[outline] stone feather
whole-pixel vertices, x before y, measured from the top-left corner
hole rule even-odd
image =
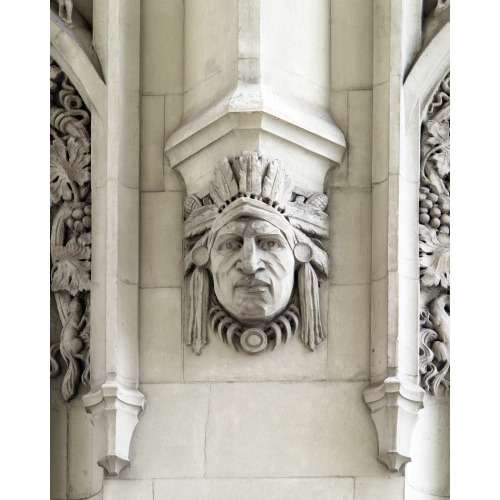
[[[238,159],[240,167],[240,193],[246,196],[254,196],[258,197],[261,195],[262,187],[262,164],[257,153],[244,152]]]
[[[291,181],[278,160],[274,160],[269,165],[266,176],[263,181],[262,190],[262,198],[273,204],[281,204],[287,201],[290,197],[292,192]]]
[[[231,167],[226,157],[216,166],[214,173],[214,181],[210,183],[210,193],[213,200],[219,208],[231,202],[232,198],[237,196],[238,192],[238,187],[233,174]]]

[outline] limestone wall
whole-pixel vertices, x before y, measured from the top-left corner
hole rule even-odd
[[[52,415],[54,449],[66,448],[66,454],[53,453],[52,476],[52,499],[93,498],[107,500],[266,500],[275,499],[396,500],[404,498],[404,469],[394,473],[378,460],[378,435],[362,393],[371,384],[373,322],[385,321],[383,316],[373,316],[372,300],[383,300],[372,280],[372,225],[374,209],[385,221],[387,209],[378,204],[373,208],[372,191],[374,8],[384,8],[385,3],[368,0],[317,0],[315,7],[330,18],[330,114],[345,136],[347,147],[341,165],[330,168],[324,187],[329,198],[330,238],[327,249],[330,261],[330,280],[321,283],[321,300],[328,337],[313,354],[295,337],[285,348],[255,356],[242,356],[212,337],[199,357],[184,343],[185,297],[183,270],[183,203],[187,192],[183,179],[170,165],[164,153],[165,143],[185,118],[184,78],[195,78],[185,74],[185,8],[196,8],[194,0],[141,0],[140,104],[139,299],[138,388],[147,399],[130,443],[130,464],[116,476],[105,475],[99,492],[102,470],[95,463],[95,449],[85,452],[85,466],[72,457],[81,452],[67,441],[72,429],[79,429],[86,445],[95,441],[95,434],[79,397],[67,406],[55,403]],[[279,7],[272,22],[267,19],[265,26],[279,40]],[[222,1],[212,0],[204,8],[220,9],[221,18],[231,10]],[[208,76],[217,71],[217,58],[199,79],[205,84]],[[287,86],[286,69],[276,76],[277,86]],[[190,107],[205,98],[191,88]],[[267,73],[280,61],[277,53],[266,62]],[[307,62],[319,81],[322,75],[313,58]],[[87,473],[80,484],[77,476],[84,470],[94,478],[89,482]],[[300,26],[299,12],[286,12]],[[379,150],[388,138],[381,135]],[[318,62],[326,57],[324,53],[317,53]],[[53,401],[59,388],[55,382]],[[63,473],[66,461],[72,466]],[[286,11],[286,1],[279,4]]]

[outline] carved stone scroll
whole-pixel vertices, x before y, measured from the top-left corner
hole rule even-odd
[[[62,325],[60,340],[50,346],[51,377],[57,377],[61,372],[59,352],[67,367],[62,384],[62,396],[66,402],[77,394],[80,382],[90,388],[90,362],[89,357],[90,323],[91,219],[90,114],[68,77],[55,62],[51,59],[50,74],[50,134],[51,138],[50,161],[51,227],[51,290],[54,294],[58,312]]]
[[[426,118],[422,124],[419,226],[420,238],[420,335],[419,366],[422,388],[435,397],[449,391],[450,343],[450,173],[450,77],[449,72],[440,84],[429,105]]]
[[[324,211],[329,201],[324,193],[311,193],[307,196],[294,194],[292,180],[279,160],[268,161],[255,152],[244,152],[231,161],[225,157],[215,168],[208,195],[203,197],[191,195],[185,201],[185,236],[187,251],[185,259],[185,274],[190,277],[189,288],[190,301],[187,342],[198,355],[208,340],[208,330],[239,352],[255,354],[283,345],[299,330],[303,342],[312,352],[325,337],[320,317],[318,277],[327,278],[328,258],[321,239],[328,238],[328,216]]]

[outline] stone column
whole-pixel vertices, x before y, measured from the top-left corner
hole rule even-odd
[[[418,385],[418,312],[418,234],[405,218],[405,212],[400,210],[401,200],[412,199],[417,207],[418,174],[409,175],[401,169],[401,145],[404,129],[401,122],[403,79],[419,48],[421,15],[421,1],[376,0],[374,8],[373,118],[372,202],[372,335],[371,385],[364,393],[365,401],[370,408],[379,438],[379,459],[391,470],[398,470],[410,460],[411,435],[416,421],[418,411],[422,406],[423,392]]]
[[[105,125],[101,131],[105,136],[105,145],[98,149],[98,169],[93,178],[93,202],[94,208],[92,290],[91,392],[83,398],[98,433],[99,453],[99,464],[113,475],[130,463],[128,455],[130,440],[145,399],[138,389],[138,275],[139,253],[139,96],[140,86],[140,2],[130,0],[118,1],[100,1],[94,15],[94,43],[102,59],[107,88],[107,103]]]

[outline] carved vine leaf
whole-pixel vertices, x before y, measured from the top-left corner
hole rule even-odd
[[[442,122],[430,120],[426,124],[427,130],[429,134],[427,141],[429,145],[433,146],[433,149],[429,159],[434,163],[438,174],[441,178],[449,174],[450,170],[450,125],[447,121]]]
[[[438,232],[424,225],[420,225],[420,244],[421,254],[420,258],[421,276],[421,284],[428,287],[439,286],[447,289],[450,285],[449,280],[450,258],[450,251],[449,236]]]
[[[70,137],[66,144],[61,139],[56,139],[52,142],[50,155],[51,189],[51,200],[53,204],[57,204],[62,200],[70,201],[71,200],[79,201],[80,198],[78,186],[82,186],[86,183],[90,181],[90,161],[89,146],[88,142],[83,139],[77,139]]]
[[[429,150],[425,153],[422,168],[422,179],[432,190],[438,194],[450,194],[443,179],[450,173],[450,126],[449,121],[442,121],[430,120],[424,123],[423,148]]]
[[[53,292],[62,291],[68,291],[72,296],[76,296],[79,291],[90,291],[90,267],[91,269],[90,256],[91,252],[89,247],[75,242],[71,242],[64,246],[56,246],[52,251],[54,262],[51,273],[51,281],[52,279],[51,289]]]

